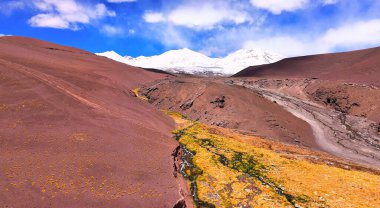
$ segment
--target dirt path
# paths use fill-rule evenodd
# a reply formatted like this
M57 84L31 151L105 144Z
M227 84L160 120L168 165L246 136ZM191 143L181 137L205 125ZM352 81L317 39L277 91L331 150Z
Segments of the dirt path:
M264 89L254 85L250 85L243 82L234 82L233 84L239 85L255 91L261 94L266 98L282 106L288 111L297 117L309 123L312 128L316 141L321 150L328 152L336 156L366 165L380 167L380 147L376 145L373 141L380 139L379 137L371 133L369 126L372 122L364 118L348 116L339 112L326 109L309 101L305 101L298 98L282 94L273 90Z

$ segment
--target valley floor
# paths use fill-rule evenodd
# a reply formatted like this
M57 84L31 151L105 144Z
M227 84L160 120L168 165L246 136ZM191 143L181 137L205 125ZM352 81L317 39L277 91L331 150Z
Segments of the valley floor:
M380 167L380 139L378 127L379 119L377 98L380 98L380 91L377 87L352 85L345 83L337 83L328 88L328 82L310 79L278 80L254 79L205 79L201 80L194 78L179 78L175 79L162 80L148 87L143 88L142 93L147 101L155 105L160 109L165 109L179 112L195 120L212 125L245 131L257 136L325 152L362 165L376 168ZM371 94L369 98L363 97L362 94ZM334 89L338 92L330 92Z
M270 73L269 78L243 77L217 78L213 77L177 76L153 70L144 70L113 61L82 50L24 37L1 37L0 45L0 207L172 207L177 208L194 207L380 207L380 87L377 74L378 58L373 58L374 62L366 62L367 72L361 70L343 81L337 76L326 78L326 67L320 67L322 76L310 78L308 68L300 67L301 75L296 69L294 78L280 77L281 73L288 75L289 70L274 70L276 77ZM328 59L324 65L342 62Z
M161 80L141 90L141 95L136 91L137 96L166 111L176 122L178 128L173 132L182 149L175 156L177 170L186 178L196 207L379 207L380 171L380 139L377 127L378 123L377 103L370 98L361 97L364 92L376 99L380 94L379 89L373 86L333 83L311 79L277 80L253 79L238 79L234 78L220 79L175 78L166 80Z
M298 118L299 118L307 122L311 127L317 144L320 149L336 156L347 159L366 165L376 167L380 167L380 146L378 142L380 138L375 132L371 131L371 126L375 126L377 124L364 117L352 116L345 113L329 109L317 103L313 102L306 98L298 96L293 96L282 92L278 90L262 88L253 82L239 81L237 82L232 82L237 85L246 87L248 89L253 90L261 94L266 98L278 104Z
M380 172L363 168L352 163L338 159L327 154L313 151L295 146L283 144L253 136L245 135L238 132L224 128L207 125L193 121L177 113L167 112L175 120L178 128L173 132L176 138L180 143L182 151L175 156L182 158L182 163L177 167L179 172L186 178L197 207L364 207L380 207L380 202L379 196Z

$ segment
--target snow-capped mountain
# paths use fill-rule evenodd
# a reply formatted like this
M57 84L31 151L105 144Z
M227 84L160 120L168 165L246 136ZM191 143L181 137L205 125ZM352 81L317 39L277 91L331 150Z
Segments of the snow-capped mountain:
M110 51L102 53L97 53L97 55L107 57L113 60L134 66L145 68L150 68L159 69L170 72L177 73L202 74L208 74L231 75L236 73L250 66L267 64L276 62L286 57L277 54L264 51L260 49L242 49L230 54L223 58L212 58L197 52L196 52L186 48L182 49L168 51L160 55L148 57L142 56L135 58L128 56L123 57L113 51Z

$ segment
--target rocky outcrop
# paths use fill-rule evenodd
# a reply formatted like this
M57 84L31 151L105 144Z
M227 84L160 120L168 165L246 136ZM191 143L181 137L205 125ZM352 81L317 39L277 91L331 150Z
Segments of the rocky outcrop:
M212 101L210 103L214 105L215 108L224 108L225 106L225 96L221 96Z

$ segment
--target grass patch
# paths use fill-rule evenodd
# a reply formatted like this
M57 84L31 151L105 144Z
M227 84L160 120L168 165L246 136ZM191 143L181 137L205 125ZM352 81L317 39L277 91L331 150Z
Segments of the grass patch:
M252 136L238 134L227 129L205 125L191 120L177 113L164 111L176 121L177 129L173 132L174 136L186 150L190 156L183 159L188 166L183 168L183 174L188 180L197 207L333 207L380 207L380 200L377 196L380 182L380 176L366 172L347 170L313 162L304 158L317 155L316 153L292 146L282 145ZM319 155L320 160L326 159Z
M144 101L148 101L148 98L139 94L140 88L134 88L132 91L136 97Z

